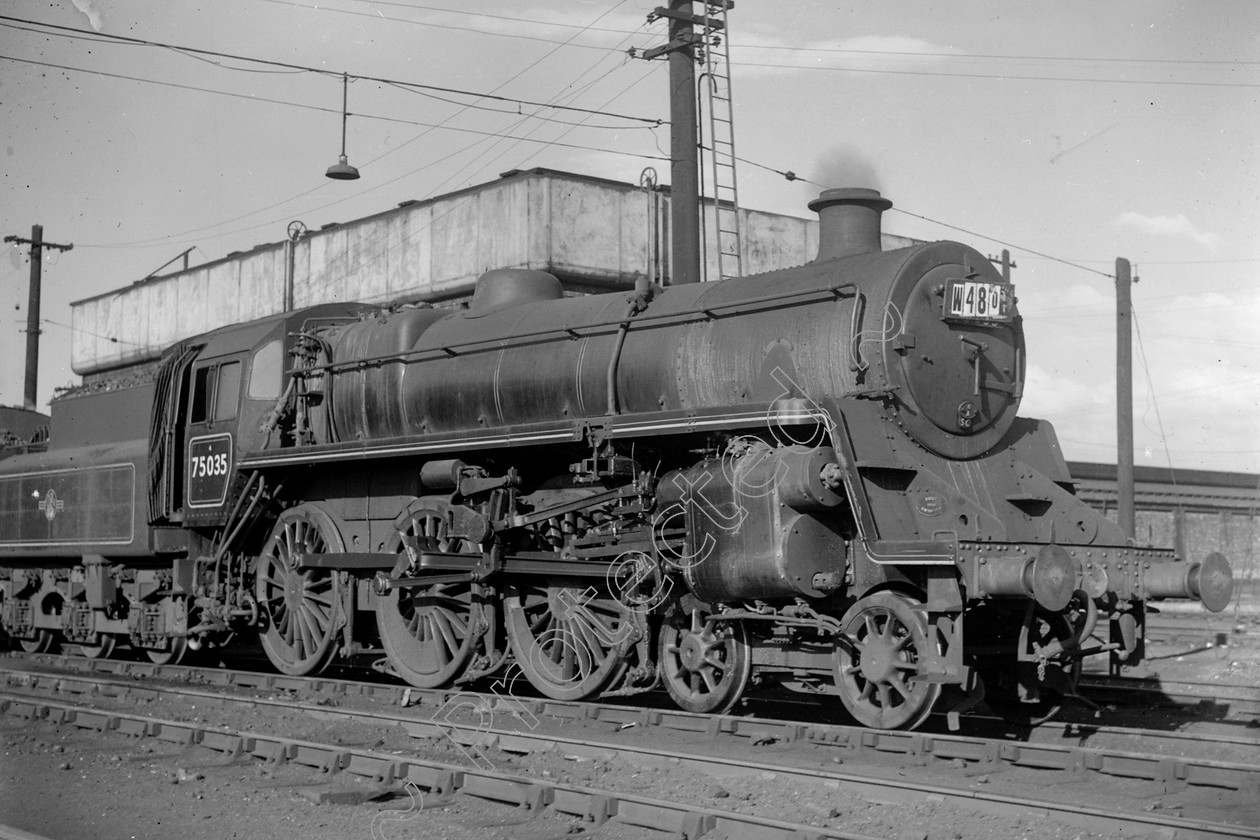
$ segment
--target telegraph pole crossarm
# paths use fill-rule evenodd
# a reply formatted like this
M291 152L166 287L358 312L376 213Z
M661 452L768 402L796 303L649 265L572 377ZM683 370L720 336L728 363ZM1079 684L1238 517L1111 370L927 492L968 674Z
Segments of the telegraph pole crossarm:
M42 252L45 247L67 252L73 248L73 244L58 244L43 241L43 226L33 224L31 239L25 239L12 235L4 237L4 242L30 246L30 280L27 315L26 344L26 361L24 391L24 407L29 410L36 410L37 396L37 380L40 326L40 306L42 263Z

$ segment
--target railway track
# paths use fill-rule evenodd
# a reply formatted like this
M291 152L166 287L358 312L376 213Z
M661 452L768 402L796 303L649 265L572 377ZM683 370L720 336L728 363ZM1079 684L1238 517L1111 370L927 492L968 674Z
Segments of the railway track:
M1163 612L1148 615L1145 630L1148 645L1184 648L1186 652L1212 648L1231 647L1250 649L1260 648L1260 615L1254 612L1213 614L1201 612L1186 613L1172 612Z
M990 781L1006 775L1037 775L1036 790L1044 793L1047 771L1060 773L1052 787L1142 783L1147 789L1175 795L1201 790L1235 797L1243 810L1260 799L1259 741L1245 737L1221 740L1252 756L1251 763L1059 744L1002 741L926 733L892 733L832 725L733 717L712 717L625 706L518 699L494 693L426 691L340 680L311 680L263 674L78 659L82 673L69 675L9 667L5 674L7 690L0 704L7 713L168 739L191 738L210 749L351 772L384 785L410 783L441 797L455 790L521 805L549 805L594 821L625 813L628 822L692 836L725 825L768 837L800 830L807 836L861 836L820 826L706 808L702 802L654 803L646 796L622 801L615 792L540 782L536 775L498 774L496 765L520 756L551 755L640 766L681 767L715 778L768 773L797 787L817 787L890 803L928 796L949 807L986 814L1026 810L1105 834L1147 826L1154 832L1175 828L1178 837L1260 837L1244 813L1237 824L1211 819L1192 819L1136 808L1131 812L1090 806L1077 796L1062 803L1019 793L1019 783L1001 794ZM238 720L246 707L276 715L300 713L322 721L351 721L380 730L403 730L416 743L440 743L456 751L443 761L421 761L410 754L385 756L258 731L229 733L201 723L134 715L135 702L163 698L199 711L216 707ZM215 689L136 683L137 676L201 680ZM779 761L793 759L793 766L751 758L772 748ZM1130 739L1148 739L1163 733L1128 731ZM680 822L679 813L699 813L699 822ZM1081 739L1082 731L1066 728L1063 737ZM248 691L285 695L269 698L243 695ZM1098 738L1104 728L1092 726L1087 738Z
M1194 710L1199 713L1215 710L1222 714L1237 716L1254 716L1260 714L1260 689L1253 685L1204 683L1160 679L1156 680L1088 675L1081 680L1080 691L1093 702L1118 702L1126 704L1157 705Z

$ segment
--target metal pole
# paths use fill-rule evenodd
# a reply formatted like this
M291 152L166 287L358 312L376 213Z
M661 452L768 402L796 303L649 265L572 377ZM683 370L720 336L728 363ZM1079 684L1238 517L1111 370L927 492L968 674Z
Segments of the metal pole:
M1132 333L1131 290L1131 265L1125 258L1116 258L1117 322L1117 440L1118 524L1129 541L1135 541L1134 439L1133 426Z
M693 22L686 17L692 12L692 0L670 0L669 9L680 14L669 18L669 41L679 45L669 53L669 73L671 132L671 284L697 283L700 279L700 246L697 118L695 96L696 84Z

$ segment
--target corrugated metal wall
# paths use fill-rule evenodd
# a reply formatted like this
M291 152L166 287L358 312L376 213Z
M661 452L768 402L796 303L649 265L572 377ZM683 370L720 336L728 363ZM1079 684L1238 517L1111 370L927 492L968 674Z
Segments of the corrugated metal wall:
M402 297L434 301L469 295L477 277L490 268L523 267L553 272L571 290L632 288L636 276L648 273L648 193L632 185L541 169L508 174L497 181L306 234L294 248L294 304L298 307L334 301L388 302ZM285 247L279 242L195 268L135 284L72 304L72 368L78 375L100 372L153 358L175 341L222 326L282 311L285 294ZM817 220L744 210L744 267L748 274L803 264L817 255ZM885 248L901 247L913 241L885 235ZM708 277L717 277L716 254L708 262Z

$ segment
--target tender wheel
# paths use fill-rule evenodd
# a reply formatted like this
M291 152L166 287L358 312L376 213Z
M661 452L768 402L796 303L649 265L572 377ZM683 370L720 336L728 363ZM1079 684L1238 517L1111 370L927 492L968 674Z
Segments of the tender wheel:
M97 637L97 644L81 644L69 645L68 652L90 659L102 659L109 658L114 651L116 640L114 635L101 633Z
M325 569L296 569L296 555L344 551L344 544L330 516L313 505L300 505L282 512L256 565L255 596L265 623L260 638L268 658L283 673L300 676L317 673L326 668L336 653L336 640L342 617L340 613L341 588L337 572Z
M473 583L456 583L397 590L377 599L376 622L382 643L391 664L401 678L418 687L431 688L447 685L466 670L474 652L483 605L479 603ZM446 537L444 521L440 513L421 503L415 503L395 522L399 535L415 538L420 551L478 553L475 546ZM404 550L401 538L395 550Z
M158 665L177 665L183 660L189 650L187 637L170 637L168 650L163 651L151 649L145 649L144 653L151 662Z
M56 647L57 641L56 633L48 629L39 629L35 631L35 637L30 639L20 639L16 640L23 651L30 653L44 653L52 651Z
M925 613L915 609L912 599L892 592L881 592L859 599L842 618L842 636L835 651L836 685L844 706L857 721L869 727L886 729L913 728L926 719L941 692L940 684L911 679L928 652L938 648L930 635Z
M1011 645L1002 664L985 666L979 671L985 686L985 702L993 712L1009 722L1021 726L1035 726L1052 719L1061 710L1065 697L1076 693L1082 669L1081 659L1068 653L1051 653L1040 663L1034 659L1040 652L1058 651L1076 635L1072 624L1064 614L1049 612L1037 607L1024 625L1016 619L1013 626L1020 629L1020 640ZM1019 661L1014 658L1015 649L1022 650L1026 661Z
M689 612L677 611L671 614L661 629L659 645L659 661L664 684L670 696L681 709L696 713L724 713L730 710L742 694L751 673L751 658L745 625L740 622L716 622L696 609Z
M58 631L46 628L37 628L32 638L15 639L22 650L28 653L39 653L56 652L60 646ZM63 602L58 594L50 594L39 606L44 615L56 615L60 618Z
M504 617L508 638L517 663L529 682L543 695L560 700L580 700L595 694L626 669L625 650L629 647L632 624L619 602L583 583L546 587L523 583L509 587L506 595Z

